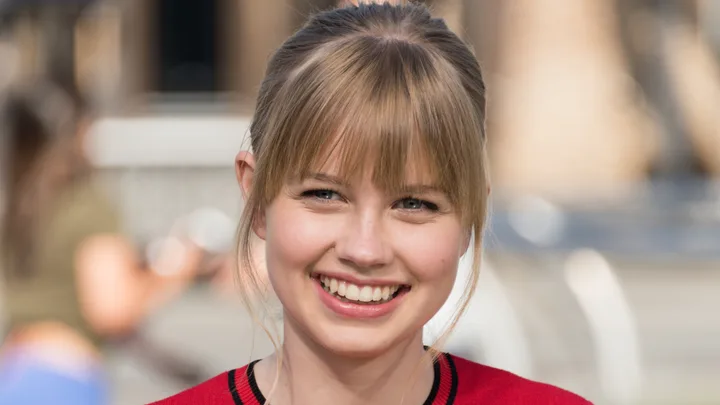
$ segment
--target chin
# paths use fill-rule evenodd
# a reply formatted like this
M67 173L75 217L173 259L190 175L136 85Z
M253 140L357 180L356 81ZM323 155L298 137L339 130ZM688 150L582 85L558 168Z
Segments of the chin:
M279 294L280 298L287 297L289 302L283 302L286 309L286 337L289 327L292 334L299 337L312 347L328 356L352 359L369 359L381 356L416 341L422 345L423 313L430 313L433 308L428 305L426 297L420 292L408 291L399 292L395 302L390 304L378 315L374 313L368 314L357 308L337 308L338 304L321 289L316 281L310 281L313 291L307 294Z
M314 341L330 354L341 357L357 359L363 359L377 357L385 353L397 345L398 338L383 337L383 332L376 329L367 327L347 328L343 331L338 331L336 327L331 327L334 333L315 337Z

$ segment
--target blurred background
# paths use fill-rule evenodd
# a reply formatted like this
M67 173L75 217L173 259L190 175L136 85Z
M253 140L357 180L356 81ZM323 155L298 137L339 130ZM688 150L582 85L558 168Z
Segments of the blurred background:
M720 0L435 0L427 2L458 34L472 44L483 67L488 89L488 125L493 184L493 209L486 242L485 266L477 297L465 317L481 325L475 345L457 342L455 347L478 360L578 392L598 404L720 405L720 43ZM213 209L235 222L242 208L232 166L234 156L245 144L255 96L270 53L314 11L334 6L334 0L0 0L0 88L25 77L52 73L76 82L100 115L85 145L107 190L121 208L126 230L141 247L168 231L177 220L200 208ZM208 377L268 354L273 347L245 313L227 280L211 284L200 282L151 316L142 329L156 344L181 354ZM108 348L115 404L140 404L175 393L190 383L165 374L122 346ZM467 321L465 332L478 326Z

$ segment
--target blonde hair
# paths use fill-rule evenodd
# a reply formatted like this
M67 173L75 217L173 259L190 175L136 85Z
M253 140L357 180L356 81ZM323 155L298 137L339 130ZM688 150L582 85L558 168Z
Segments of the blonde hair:
M432 17L425 6L411 3L393 5L386 4L363 4L322 12L314 16L279 48L270 61L259 94L250 132L252 148L256 158L253 186L245 205L238 233L239 280L242 298L257 321L256 298L262 295L264 286L253 267L252 247L253 225L291 177L308 175L332 155L339 157L339 176L347 178L371 163L374 183L383 190L402 189L408 165L417 162L424 163L460 214L462 222L474 236L475 270L465 290L465 298L440 341L450 332L465 309L477 283L483 231L487 209L488 186L485 139L485 88L478 62L467 45L447 27L443 20ZM433 347L429 352L436 357L440 351ZM270 336L277 349L279 344Z

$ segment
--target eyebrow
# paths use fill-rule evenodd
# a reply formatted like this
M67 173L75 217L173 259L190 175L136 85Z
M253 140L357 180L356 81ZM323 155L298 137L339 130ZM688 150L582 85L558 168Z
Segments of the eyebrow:
M342 178L328 174L319 172L310 172L304 177L299 179L300 181L310 179L322 182L330 183L339 186L346 186L347 184Z
M443 189L436 185L426 184L407 184L401 186L400 191L408 193L416 193L420 194L425 193L440 193L444 194L445 192Z
M445 190L434 184L402 184L397 192L406 193L445 193ZM340 177L320 172L310 172L306 177L307 179L311 179L332 184L339 186L346 187L347 183Z

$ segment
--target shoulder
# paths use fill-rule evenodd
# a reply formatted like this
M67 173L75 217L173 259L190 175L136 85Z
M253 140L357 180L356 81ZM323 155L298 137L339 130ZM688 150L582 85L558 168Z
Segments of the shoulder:
M148 405L230 405L235 404L232 388L230 388L235 386L233 381L236 373L244 372L246 367L229 371L216 376L204 382L172 396L149 404Z
M508 403L534 405L591 405L590 402L577 395L563 389L551 385L529 380L506 371L476 363L453 355L449 355L450 362L455 369L458 381L457 388L457 405L482 402L482 403L495 404L504 404Z

